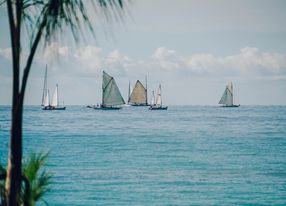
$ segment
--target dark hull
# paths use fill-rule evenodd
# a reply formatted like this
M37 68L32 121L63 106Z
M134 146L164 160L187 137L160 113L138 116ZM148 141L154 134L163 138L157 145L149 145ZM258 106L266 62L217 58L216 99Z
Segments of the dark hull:
M225 105L221 107L225 108L233 108L241 106L239 105Z
M129 104L132 106L150 106L147 104Z
M94 107L95 110L117 110L122 109L122 107Z
M44 109L42 110L64 110L67 108L65 107L55 107L47 106L42 108Z
M168 106L164 107L151 107L153 106L149 107L149 110L167 110L168 108Z

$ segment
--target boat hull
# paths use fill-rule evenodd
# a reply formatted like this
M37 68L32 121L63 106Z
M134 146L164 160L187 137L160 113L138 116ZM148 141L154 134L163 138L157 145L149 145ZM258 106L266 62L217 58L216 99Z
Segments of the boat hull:
M226 108L233 108L241 106L239 105L224 105L221 107Z
M151 106L150 105L149 110L167 110L168 108L168 106L164 107L160 106L162 107L157 107Z
M64 110L67 108L65 107L57 107L48 106L41 108L44 110Z
M151 105L145 104L128 104L131 106L149 106Z
M94 107L95 110L118 110L122 109L122 107Z

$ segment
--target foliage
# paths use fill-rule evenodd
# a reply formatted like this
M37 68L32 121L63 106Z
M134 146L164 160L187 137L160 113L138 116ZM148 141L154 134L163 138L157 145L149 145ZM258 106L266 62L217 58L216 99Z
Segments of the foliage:
M41 153L37 154L33 153L29 156L29 158L24 161L23 168L22 176L24 176L28 181L30 186L30 190L29 191L25 191L23 187L22 191L23 191L21 195L22 202L26 201L27 202L28 202L30 206L32 206L36 205L36 202L42 201L46 202L43 198L46 193L50 190L49 186L50 186L52 177L51 173L47 172L44 168L46 165L46 161L48 154L49 153ZM5 168L0 164L0 174L5 174L6 172ZM4 181L0 181L0 190L4 192Z
M5 188L4 179L2 179L1 177L0 181L0 206L4 201L4 196ZM0 165L0 176L2 176L4 178L5 178L6 172L5 168L1 165L1 162Z
M24 163L23 168L23 174L28 180L30 184L30 194L26 194L26 195L29 199L29 205L32 206L38 201L41 200L45 201L42 197L50 190L49 186L51 182L52 175L42 168L46 165L46 159L48 155L48 153L44 154L45 153L40 153L38 154L32 153L27 161Z

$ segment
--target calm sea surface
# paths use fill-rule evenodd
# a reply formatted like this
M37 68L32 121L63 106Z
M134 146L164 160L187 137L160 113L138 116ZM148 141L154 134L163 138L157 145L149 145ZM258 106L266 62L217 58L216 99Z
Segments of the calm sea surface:
M80 106L68 106L66 111L42 111L40 107L34 106L26 106L24 114L24 152L26 157L31 151L50 151L47 169L54 174L52 189L45 197L50 205L206 205L286 205L286 106L242 106L238 108L222 108L214 106L170 106L167 111L149 111L147 107L126 107L119 111L98 111ZM7 161L7 150L10 125L10 107L0 106L0 162L5 165Z

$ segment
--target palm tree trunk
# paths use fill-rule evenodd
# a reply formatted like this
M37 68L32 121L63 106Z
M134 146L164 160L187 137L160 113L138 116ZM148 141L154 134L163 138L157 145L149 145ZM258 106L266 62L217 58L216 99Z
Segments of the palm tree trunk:
M12 122L10 142L9 155L7 171L6 183L7 199L7 205L19 205L20 203L19 196L21 188L21 184L22 152L22 116L23 106L19 104L15 104L17 105L13 105L12 118Z
M19 197L21 188L22 152L22 120L23 104L21 104L21 100L19 91L20 85L19 79L20 71L20 46L21 22L22 2L21 0L17 0L16 3L11 1L12 0L7 0L7 8L8 12L10 29L12 50L13 68L13 89L12 110L12 114L9 151L8 164L7 168L6 185L5 184L6 192L6 201L7 205L12 206L20 205L20 201Z

